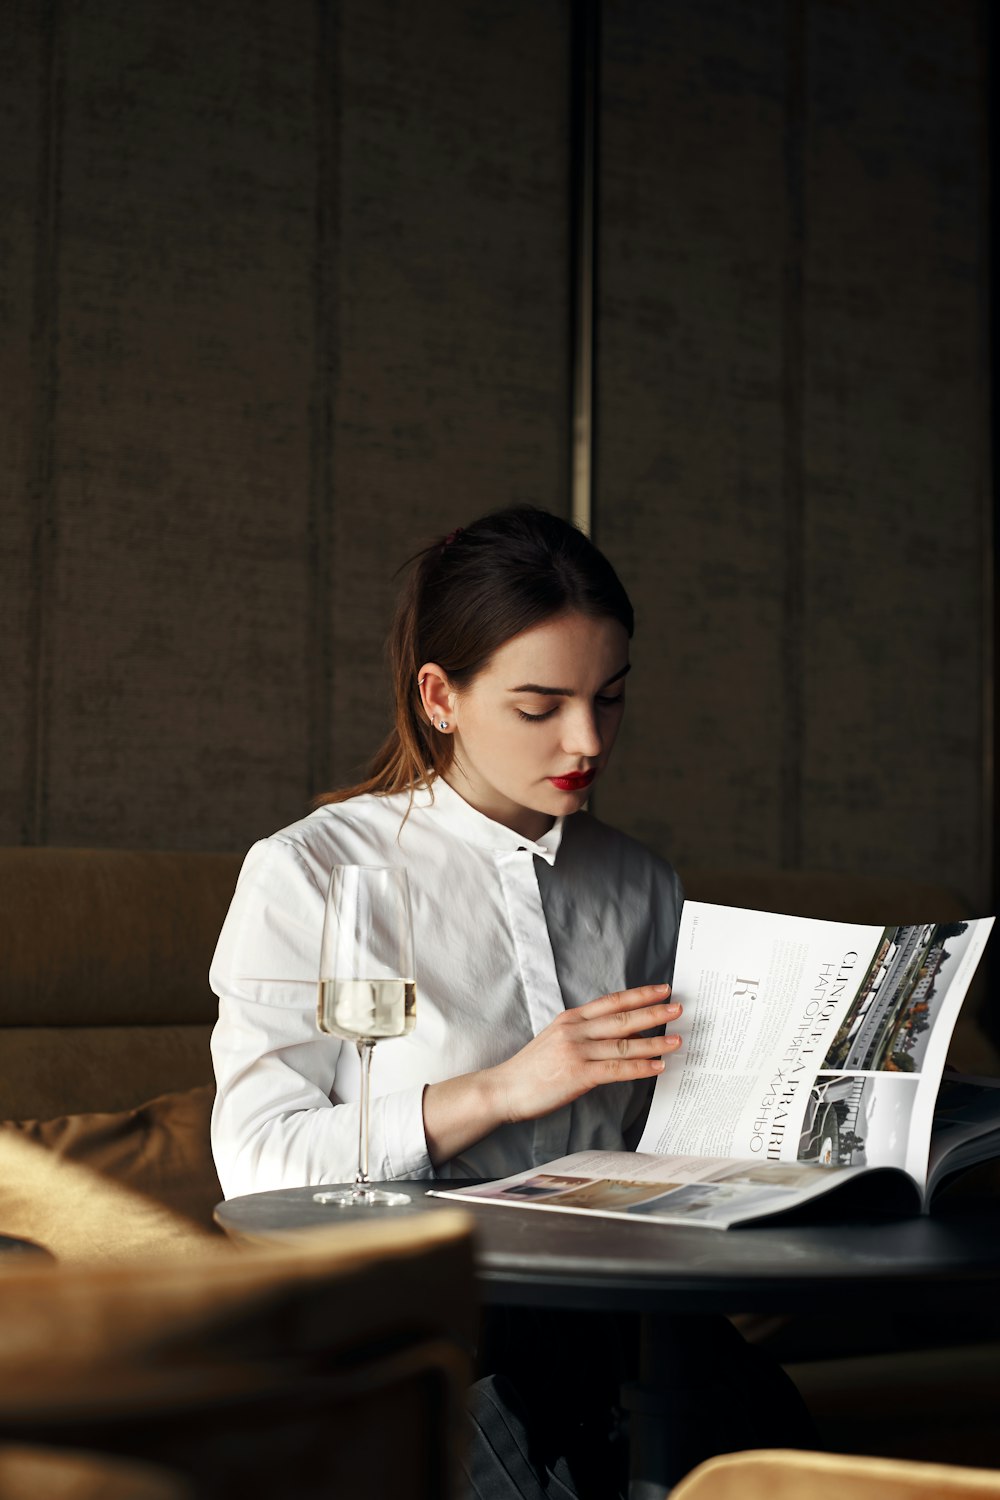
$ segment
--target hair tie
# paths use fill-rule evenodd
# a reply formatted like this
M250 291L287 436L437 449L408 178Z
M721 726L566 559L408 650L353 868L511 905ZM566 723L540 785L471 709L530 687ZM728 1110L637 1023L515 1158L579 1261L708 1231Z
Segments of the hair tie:
M443 541L440 549L442 553L462 534L464 528L458 527L446 536Z

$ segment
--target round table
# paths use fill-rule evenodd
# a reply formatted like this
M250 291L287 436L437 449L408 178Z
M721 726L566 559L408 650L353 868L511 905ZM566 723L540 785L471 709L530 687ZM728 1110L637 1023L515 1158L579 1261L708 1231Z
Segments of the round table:
M475 1220L477 1279L481 1298L488 1303L627 1309L643 1312L798 1312L834 1304L839 1297L876 1307L889 1291L918 1290L965 1307L1000 1289L1000 1204L987 1200L956 1201L936 1216L887 1217L874 1215L848 1222L832 1219L723 1230L604 1219L516 1205L460 1204ZM270 1242L309 1227L345 1222L357 1212L315 1203L312 1186L252 1194L223 1202L214 1210L217 1223L235 1239ZM462 1200L426 1196L446 1184L422 1181L393 1184L412 1195L409 1206L363 1211L380 1217L402 1217L458 1205Z
M935 1216L886 1217L873 1214L847 1222L833 1218L835 1202L812 1210L817 1219L724 1230L603 1219L516 1205L462 1203L474 1221L477 1286L484 1304L634 1311L640 1315L640 1377L628 1387L623 1399L631 1412L630 1439L633 1475L629 1500L662 1500L670 1465L670 1415L677 1382L670 1323L682 1314L753 1312L825 1312L834 1318L845 1305L854 1314L877 1313L890 1297L915 1297L914 1304L967 1317L1000 1292L1000 1204L990 1200L955 1201ZM312 1227L357 1219L357 1213L314 1202L315 1187L260 1192L226 1201L215 1209L216 1222L235 1240L272 1243ZM423 1181L393 1184L412 1195L408 1206L363 1211L379 1217L401 1218L455 1206L462 1200L427 1195L445 1184Z

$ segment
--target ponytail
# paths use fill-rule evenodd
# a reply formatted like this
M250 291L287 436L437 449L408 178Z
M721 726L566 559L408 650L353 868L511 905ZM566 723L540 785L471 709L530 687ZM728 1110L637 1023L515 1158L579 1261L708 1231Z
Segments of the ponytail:
M315 799L314 806L338 803L366 793L386 795L430 785L434 778L447 772L455 750L452 736L435 735L424 714L417 674L422 661L430 658L420 655L420 603L434 554L441 546L437 543L410 559L410 572L397 603L386 646L395 709L394 726L369 762L367 778L354 786L325 793Z

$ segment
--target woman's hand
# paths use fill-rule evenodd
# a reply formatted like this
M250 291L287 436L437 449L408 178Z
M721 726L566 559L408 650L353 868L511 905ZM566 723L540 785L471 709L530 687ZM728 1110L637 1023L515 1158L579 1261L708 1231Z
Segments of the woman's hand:
M565 1010L513 1057L494 1067L426 1086L423 1098L423 1117L429 1153L436 1167L504 1124L542 1117L602 1084L654 1077L665 1068L664 1058L680 1046L680 1037L660 1034L646 1037L638 1034L674 1020L681 1014L681 1005L669 1002L669 984L644 986L603 996L575 1009Z
M638 1035L677 1019L682 1006L669 1002L670 985L645 986L606 995L577 1008L564 1011L508 1061L488 1071L497 1096L499 1113L504 1124L540 1117L566 1105L601 1084L654 1077L665 1068L665 1057L681 1045L677 1035Z

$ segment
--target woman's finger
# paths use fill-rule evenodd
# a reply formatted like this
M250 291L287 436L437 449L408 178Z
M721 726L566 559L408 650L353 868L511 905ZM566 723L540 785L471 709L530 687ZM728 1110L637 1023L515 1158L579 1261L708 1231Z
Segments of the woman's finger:
M615 1057L602 1060L593 1060L586 1065L585 1071L590 1089L608 1083L655 1077L670 1065L670 1058L677 1049L673 1048L667 1055L654 1058Z
M585 1034L588 1039L597 1040L616 1039L634 1035L639 1032L663 1026L677 1020L682 1013L681 1005L675 1002L647 1006L641 1009L625 1011L618 1010L608 1015L585 1022Z
M649 1059L667 1055L680 1045L680 1037L675 1034L665 1036L661 1034L653 1037L625 1036L612 1040L591 1041L585 1048L587 1062L597 1061L601 1062L625 1059Z
M589 1020L631 1011L641 1007L664 1002L671 992L670 984L652 984L607 994L576 1008L572 1013L574 1016Z

